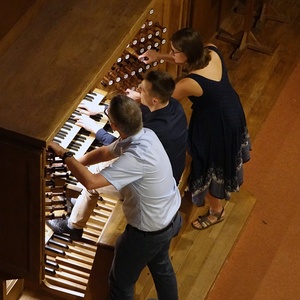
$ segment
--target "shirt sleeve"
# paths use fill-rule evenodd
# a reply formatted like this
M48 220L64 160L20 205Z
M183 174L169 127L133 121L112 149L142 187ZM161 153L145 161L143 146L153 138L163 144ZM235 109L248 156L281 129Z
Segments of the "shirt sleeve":
M118 191L127 185L138 180L143 177L144 168L142 162L136 159L136 157L129 152L126 152L116 160L110 165L106 168L100 171L100 172Z
M101 143L104 145L108 145L115 141L117 138L111 134L106 131L106 130L102 128L103 129L99 129L96 134L96 139Z

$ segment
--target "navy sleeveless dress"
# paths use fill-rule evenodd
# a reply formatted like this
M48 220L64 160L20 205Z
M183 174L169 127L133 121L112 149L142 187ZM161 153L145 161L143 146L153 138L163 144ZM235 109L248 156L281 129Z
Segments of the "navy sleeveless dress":
M217 48L213 46L207 47L218 54L222 62L222 77L220 81L211 80L196 74L190 74L185 76L194 80L199 83L203 91L203 95L199 97L191 96L189 98L192 103L192 113L189 128L189 143L188 148L192 159L192 163L189 188L192 193L192 199L194 204L200 206L204 205L205 194L208 192L216 198L229 200L232 192L237 192L243 181L243 163L250 159L250 154L251 146L244 113L239 96L230 84L226 68L222 57Z

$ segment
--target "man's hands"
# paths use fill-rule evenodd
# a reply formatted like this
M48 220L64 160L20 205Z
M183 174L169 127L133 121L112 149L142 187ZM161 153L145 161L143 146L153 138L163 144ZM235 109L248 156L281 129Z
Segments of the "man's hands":
M80 116L75 118L76 122L76 126L77 125L84 128L88 131L92 132L92 133L96 134L98 130L102 128L98 123L88 116L86 115L82 115Z
M141 99L141 94L138 92L134 91L130 89L126 89L126 95L132 99L140 103Z
M77 108L80 112L80 113L88 116L90 115L94 115L103 113L106 107L107 106L103 105L94 104L86 100L83 100L78 106L78 108Z
M49 146L48 147L52 149L58 157L63 157L63 155L67 150L61 146L57 143L53 142L50 142Z

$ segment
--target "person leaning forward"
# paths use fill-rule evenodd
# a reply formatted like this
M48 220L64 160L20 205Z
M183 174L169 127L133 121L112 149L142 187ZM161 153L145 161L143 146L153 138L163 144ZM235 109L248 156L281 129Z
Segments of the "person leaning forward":
M193 203L197 206L208 204L209 208L207 212L193 221L191 225L198 230L204 230L223 221L225 217L225 209L221 200L230 201L232 192L238 192L244 180L243 164L251 160L250 152L252 148L245 115L241 100L230 81L223 56L217 47L212 44L203 44L200 34L192 28L182 28L170 36L170 53L162 53L150 49L139 56L139 59L148 64L161 59L179 66L187 73L177 83L172 97L178 100L188 98L192 104L192 111L189 124L188 143L188 151L192 159L189 181L189 190L191 194Z
M172 97L175 87L175 82L169 73L162 71L157 70L148 72L145 76L137 91L126 89L127 96L139 102L140 102L143 119L143 126L154 131L163 145L170 160L173 171L173 175L178 185L179 184L185 165L186 157L187 139L188 133L186 116L182 106L179 102ZM96 107L85 100L79 105L79 109L82 115L77 117L76 125L80 126L91 132L95 133L97 140L106 146L116 140L116 137L107 131L95 121L87 115L98 113L101 106L97 105Z
M117 240L114 257L109 277L110 289L110 299L126 300L134 298L134 285L144 267L148 266L153 278L159 299L174 300L178 299L177 283L175 274L168 254L171 239L178 234L182 224L182 218L178 211L181 201L180 194L173 176L170 161L161 143L156 135L152 130L142 127L142 114L138 103L124 95L118 95L112 98L108 111L109 120L113 129L119 132L120 138L110 145L101 147L84 155L80 160L67 156L65 162L70 171L87 190L83 197L78 197L69 219L62 220L58 219L47 221L48 225L57 233L66 233L80 238L85 224L91 213L90 207L95 207L95 202L87 208L86 212L79 211L79 214L84 215L86 220L75 222L78 217L76 207L81 200L93 202L90 191L94 193L100 188L111 185L119 191L123 200L123 211L128 224ZM98 163L115 159L109 166L94 174L86 166ZM59 145L53 142L49 145L59 157L63 157L67 151Z

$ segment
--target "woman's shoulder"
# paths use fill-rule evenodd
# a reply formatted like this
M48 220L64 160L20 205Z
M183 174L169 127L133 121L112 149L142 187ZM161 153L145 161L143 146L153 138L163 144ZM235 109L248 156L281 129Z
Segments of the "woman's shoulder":
M210 50L209 52L212 54L213 53L214 53L218 56L221 56L221 53L217 46L213 44L206 44L205 47L206 48Z
M211 49L212 51L212 49L216 49L217 50L218 49L217 46L211 43L207 43L209 44L205 44L205 46L203 47Z
M205 43L205 47L212 47L217 48L217 46L211 43L207 43L206 45Z
M173 98L180 100L187 97L194 95L195 96L201 96L203 92L201 87L199 83L194 79L192 74L188 74L187 76L182 79L178 82L177 82L175 90L173 94Z

